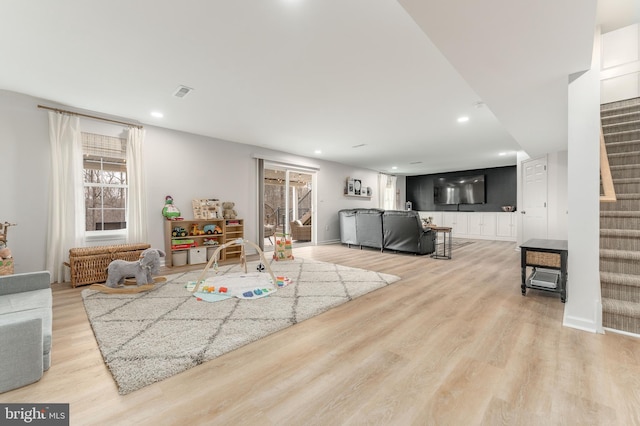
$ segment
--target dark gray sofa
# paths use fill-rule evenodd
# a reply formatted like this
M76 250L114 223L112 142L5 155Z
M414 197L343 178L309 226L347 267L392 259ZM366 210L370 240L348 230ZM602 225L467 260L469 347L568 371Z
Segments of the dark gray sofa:
M435 233L429 229L423 229L421 220L417 211L404 211L373 209L345 209L339 211L339 217L341 242L349 246L354 245L362 247L368 247L392 250L420 254L427 254L435 252Z
M422 225L422 222L417 211L401 211L387 210L382 214L384 249L421 254L429 254L435 252L435 233L429 228L425 229Z

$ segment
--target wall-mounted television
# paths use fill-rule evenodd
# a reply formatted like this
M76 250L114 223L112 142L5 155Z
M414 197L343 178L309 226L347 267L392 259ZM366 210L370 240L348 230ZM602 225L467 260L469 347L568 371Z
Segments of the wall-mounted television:
M485 175L474 175L472 176L442 177L436 177L434 180L434 204L482 204L486 202L485 193Z

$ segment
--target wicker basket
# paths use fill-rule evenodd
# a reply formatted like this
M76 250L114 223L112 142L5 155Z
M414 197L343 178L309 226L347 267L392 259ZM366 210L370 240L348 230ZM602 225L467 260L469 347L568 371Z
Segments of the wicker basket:
M135 261L139 259L141 253L146 249L150 248L150 244L128 244L105 246L78 248L73 248L69 250L69 262L64 264L70 267L71 283L73 287L89 284L106 282L107 278L107 269L111 261L118 259L129 261Z
M561 268L561 255L557 253L551 253L535 251L526 251L526 264L531 265Z
M3 275L12 275L14 272L14 259L12 258L9 258L5 259L0 259L0 276Z

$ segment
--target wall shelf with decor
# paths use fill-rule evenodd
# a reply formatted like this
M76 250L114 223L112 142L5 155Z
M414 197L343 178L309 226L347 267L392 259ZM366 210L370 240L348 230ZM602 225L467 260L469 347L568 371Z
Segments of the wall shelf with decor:
M346 186L345 184L344 194L346 197L363 198L370 199L372 195L372 188L365 186L360 179L348 177L346 180Z
M195 219L193 220L165 220L164 230L165 240L165 250L166 254L165 263L166 267L181 266L187 264L196 264L205 263L210 257L218 246L228 241L243 237L243 219L230 220L220 219ZM241 257L236 247L229 247L221 251L219 260L223 261Z

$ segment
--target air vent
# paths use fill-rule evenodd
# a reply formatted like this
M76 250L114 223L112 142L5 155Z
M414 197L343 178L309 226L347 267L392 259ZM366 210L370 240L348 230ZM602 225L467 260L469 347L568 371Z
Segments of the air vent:
M360 144L352 146L352 148L357 148L362 147L367 145L365 143L361 143L363 144Z
M186 86L180 85L173 94L175 97L182 98L186 97L190 92L194 90L195 89Z
M412 165L418 164L422 164L422 161L415 161L413 162L408 163Z

